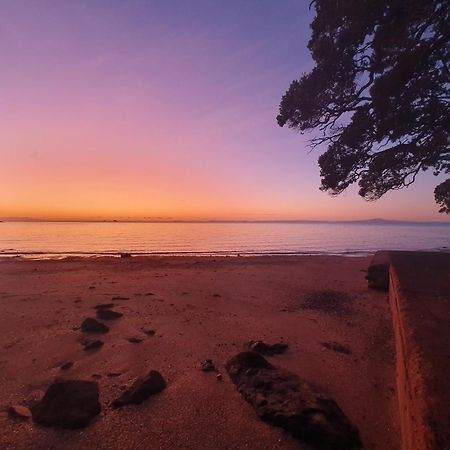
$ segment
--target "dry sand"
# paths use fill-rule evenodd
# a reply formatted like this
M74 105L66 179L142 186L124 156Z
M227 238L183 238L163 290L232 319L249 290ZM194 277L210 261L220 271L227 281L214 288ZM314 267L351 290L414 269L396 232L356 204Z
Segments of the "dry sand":
M177 257L77 259L37 261L0 259L0 449L304 449L308 448L278 429L260 421L238 392L224 370L225 362L241 350L247 341L261 339L269 343L284 341L290 345L285 354L268 358L270 362L293 372L318 386L337 403L359 430L365 449L391 450L399 448L399 432L395 383L395 359L392 327L387 294L368 290L364 277L370 258L319 256L252 258ZM28 404L41 397L47 386L58 377L99 381L102 413L88 428L74 431L42 428L29 422L17 422L9 418L5 410L11 404ZM108 323L112 331L100 337L106 343L98 352L86 353L80 345L81 332L75 329L88 316L95 317L94 305L109 302L116 295L130 298L113 301L124 317ZM160 371L169 383L167 389L140 405L115 410L109 406L127 384L152 369ZM323 304L324 308L310 309L326 288L344 293L337 304ZM200 371L201 361L211 358L223 376L222 382L213 374ZM350 354L341 353L321 344L335 342L349 348ZM75 362L71 369L61 372L60 365L68 361ZM141 331L150 327L157 332L152 338ZM142 338L142 343L132 344L127 339L134 336ZM122 374L114 378L107 375L113 372Z

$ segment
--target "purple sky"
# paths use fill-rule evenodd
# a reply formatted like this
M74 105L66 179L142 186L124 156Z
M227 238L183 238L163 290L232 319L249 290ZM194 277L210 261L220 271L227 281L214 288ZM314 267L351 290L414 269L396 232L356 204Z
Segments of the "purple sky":
M319 191L318 152L307 153L306 138L291 130L279 128L275 120L280 99L292 80L313 66L306 45L312 13L308 8L309 1L274 0L202 1L88 0L84 1L0 0L0 162L0 217L81 218L137 218L151 217L212 219L360 219L377 217L419 220L449 220L438 213L433 198L435 178L427 174L407 191L391 193L377 203L368 203L357 196L354 189L337 199Z

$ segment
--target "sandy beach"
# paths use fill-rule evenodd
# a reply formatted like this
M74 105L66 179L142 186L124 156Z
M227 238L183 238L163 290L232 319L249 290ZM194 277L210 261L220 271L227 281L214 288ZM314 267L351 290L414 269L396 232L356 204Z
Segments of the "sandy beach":
M365 275L370 257L307 256L242 258L184 257L151 257L44 260L0 259L0 447L6 449L302 449L309 448L277 428L261 421L239 393L224 369L225 362L244 349L247 341L284 342L289 346L286 353L266 358L274 365L284 368L313 383L336 402L359 431L365 449L393 450L399 448L399 431L395 385L395 348L387 293L368 291ZM15 421L8 416L7 408L14 403L29 406L41 399L47 387L57 378L98 381L102 413L86 428L79 430L43 428L29 421ZM109 322L110 332L101 337L105 344L97 351L88 353L80 346L83 336L78 327L86 317L95 317L95 305L112 301L123 317ZM109 405L134 380L153 369L160 372L167 381L167 389L141 404L114 409ZM328 289L339 292L343 301L331 307L310 301ZM211 359L222 377L219 381L214 373L205 373L199 369L204 359ZM332 343L342 345L348 352L333 351ZM73 366L65 371L59 367L73 361ZM135 336L140 343L129 342ZM154 335L143 333L154 329Z

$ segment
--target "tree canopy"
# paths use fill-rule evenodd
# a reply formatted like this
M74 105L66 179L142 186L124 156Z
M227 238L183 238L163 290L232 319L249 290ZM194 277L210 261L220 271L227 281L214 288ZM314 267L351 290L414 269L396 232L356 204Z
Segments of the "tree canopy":
M436 175L450 175L450 150L449 146L450 118L450 0L313 0L310 6L315 7L316 15L311 24L312 34L308 46L315 64L310 72L293 81L281 100L277 121L280 126L287 125L302 132L316 130L310 144L314 147L326 144L327 149L319 158L321 189L337 195L353 183L358 183L360 195L368 200L376 200L389 191L409 186L420 172L430 170ZM441 212L450 213L450 177L435 188L435 198Z

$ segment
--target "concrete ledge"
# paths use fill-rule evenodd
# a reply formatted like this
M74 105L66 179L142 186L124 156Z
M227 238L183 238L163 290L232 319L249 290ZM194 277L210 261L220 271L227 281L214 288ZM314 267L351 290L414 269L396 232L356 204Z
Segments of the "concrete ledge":
M390 299L396 343L397 361L397 383L403 450L437 450L450 449L450 253L404 252L389 252Z

